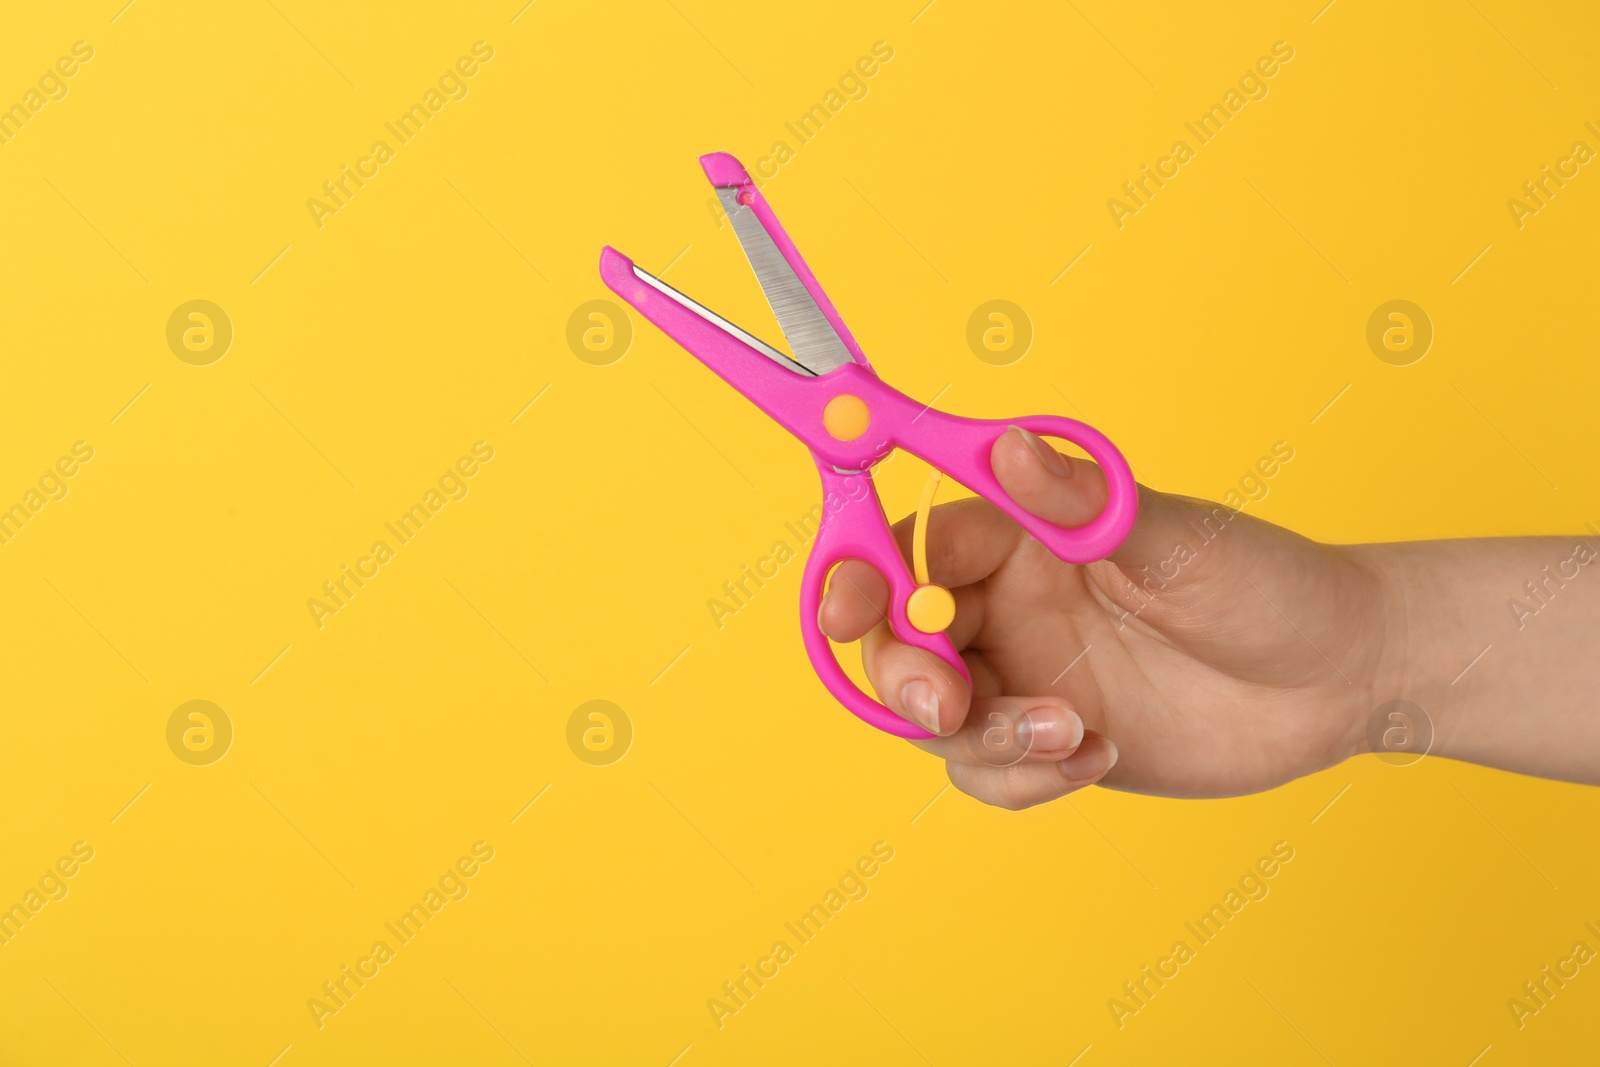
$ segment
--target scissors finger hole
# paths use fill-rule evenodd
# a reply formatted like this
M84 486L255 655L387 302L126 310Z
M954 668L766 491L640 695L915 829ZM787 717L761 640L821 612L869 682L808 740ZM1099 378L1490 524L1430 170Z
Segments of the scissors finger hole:
M1108 502L1107 482L1102 468L1082 447L1067 439L1016 428L1006 432L994 446L991 457L996 477L1015 502L1025 510L1057 526L1070 529L1089 525L1103 512Z

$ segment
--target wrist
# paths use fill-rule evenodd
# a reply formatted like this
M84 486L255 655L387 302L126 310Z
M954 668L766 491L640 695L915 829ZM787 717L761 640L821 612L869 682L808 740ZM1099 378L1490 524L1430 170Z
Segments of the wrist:
M1356 753L1377 752L1397 761L1439 753L1439 725L1449 684L1441 684L1427 620L1436 617L1425 559L1397 544L1346 546L1347 555L1370 576L1375 593L1370 626L1376 644L1352 727L1357 734Z
M1396 543L1357 546L1365 566L1373 573L1382 592L1381 648L1373 678L1369 714L1360 751L1375 752L1396 762L1428 755L1475 761L1478 748L1468 698L1475 689L1474 656L1481 655L1485 622L1459 589L1464 562L1436 543Z

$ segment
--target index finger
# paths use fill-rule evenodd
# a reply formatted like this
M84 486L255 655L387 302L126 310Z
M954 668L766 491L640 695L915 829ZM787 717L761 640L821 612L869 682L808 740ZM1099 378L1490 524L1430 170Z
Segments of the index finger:
M930 511L926 543L930 581L948 588L973 584L987 577L1006 559L1021 541L1025 531L1008 516L982 498L969 498L938 505ZM914 513L894 524L892 530L904 558L911 561L915 519Z

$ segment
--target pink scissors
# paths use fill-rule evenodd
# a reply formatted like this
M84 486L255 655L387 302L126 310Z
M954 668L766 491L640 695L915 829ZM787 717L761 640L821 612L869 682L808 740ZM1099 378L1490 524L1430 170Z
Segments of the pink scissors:
M700 159L794 355L787 356L641 269L609 245L601 252L600 274L608 287L811 449L825 491L823 514L801 585L801 622L805 647L822 682L848 710L880 730L914 740L934 736L870 697L845 673L817 621L827 578L835 565L847 559L865 560L886 576L892 593L888 620L896 638L938 657L970 684L969 670L944 631L954 617L954 600L948 591L914 575L902 556L871 480L871 468L897 447L909 451L996 505L1063 561L1081 564L1106 557L1122 543L1135 519L1138 493L1129 467L1116 447L1093 427L1061 416L1031 416L1010 420L977 420L950 415L907 397L880 380L742 164L728 153L713 153ZM999 485L988 459L996 439L1013 425L1078 444L1100 465L1108 482L1109 500L1101 514L1082 528L1060 528L1024 511Z

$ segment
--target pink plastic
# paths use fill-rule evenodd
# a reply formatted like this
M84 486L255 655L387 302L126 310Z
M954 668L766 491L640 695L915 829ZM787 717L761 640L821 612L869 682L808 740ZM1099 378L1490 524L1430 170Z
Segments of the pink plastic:
M841 474L819 463L823 489L823 517L802 578L800 605L805 646L815 668L832 694L858 717L885 732L910 739L925 739L934 735L902 718L861 690L840 666L830 642L816 624L829 573L840 562L854 558L869 563L887 578L891 591L889 619L893 632L904 642L921 649L942 661L970 685L970 673L945 633L924 634L911 625L906 614L906 604L917 583L900 552L868 473Z
M815 378L792 373L636 277L630 260L609 246L602 251L599 270L608 287L811 449L823 480L824 513L801 587L801 622L806 648L821 680L844 706L869 724L900 737L923 739L933 736L864 693L844 672L816 619L828 574L843 559L861 559L883 572L891 587L890 625L898 640L929 652L969 682L967 667L945 633L923 634L908 623L906 604L916 584L892 534L870 479L869 468L898 446L930 463L1000 508L1060 559L1082 564L1106 557L1122 543L1136 518L1137 489L1125 459L1107 438L1082 422L1058 416L1030 416L1007 420L977 420L946 414L903 395L877 378L806 265L736 158L720 153L703 157L701 163L714 186L740 185L757 215L857 361ZM1108 484L1109 500L1101 515L1081 528L1061 528L1030 514L1012 500L995 477L988 457L996 440L1011 425L1078 444L1101 466ZM839 441L824 429L822 412L830 399L850 393L864 401L871 415L866 432L854 441Z

